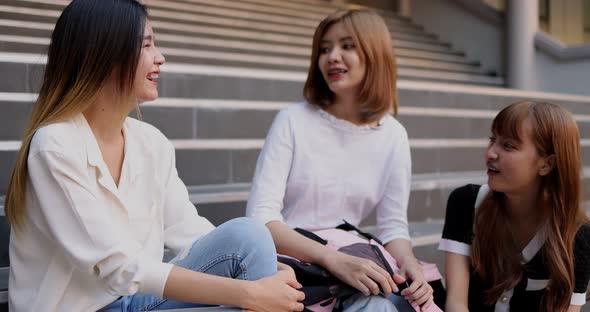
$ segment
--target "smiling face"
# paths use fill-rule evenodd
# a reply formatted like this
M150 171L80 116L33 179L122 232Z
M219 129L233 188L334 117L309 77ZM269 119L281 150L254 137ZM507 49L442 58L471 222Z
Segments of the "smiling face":
M351 34L341 22L337 22L328 28L321 40L318 62L318 66L324 79L332 92L337 95L342 95L350 93L358 95L359 90L366 73L366 66L358 54Z
M165 61L163 56L156 47L154 41L154 36L152 28L149 22L147 20L145 24L144 35L141 51L135 77L133 91L138 103L155 100L158 97L157 82L160 72L160 67Z
M488 185L492 190L508 194L523 194L527 192L533 191L539 188L541 177L549 173L550 169L549 159L546 157L541 157L538 153L532 137L532 126L529 120L525 119L521 124L519 131L519 138L500 135L496 133L492 135L486 153L486 160L488 180Z

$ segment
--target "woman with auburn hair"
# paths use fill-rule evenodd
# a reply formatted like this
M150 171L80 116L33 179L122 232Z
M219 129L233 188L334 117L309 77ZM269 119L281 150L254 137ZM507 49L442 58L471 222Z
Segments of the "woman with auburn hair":
M310 230L333 228L345 220L356 226L375 209L377 216L377 236L401 267L400 275L414 281L401 293L410 301L426 307L432 303L432 289L425 279L420 265L413 254L408 231L407 208L410 190L411 168L410 150L406 129L393 117L397 115L396 72L395 58L389 32L381 17L368 10L351 10L337 12L325 18L319 25L314 34L309 72L304 88L305 102L287 107L276 116L258 160L246 214L264 222L271 232L278 252L307 262L321 265L341 280L363 293L345 302L346 310L395 311L394 305L385 298L373 296L361 300L362 295L378 295L381 288L386 295L398 290L396 283L388 273L369 260L353 257L331 249L299 234L292 229L297 227Z
M158 98L157 82L161 66L165 60L154 44L154 35L144 6L133 0L74 0L64 9L53 31L43 83L14 169L5 204L11 225L10 256L9 303L11 311L147 311L199 306L203 304L225 304L258 311L301 311L303 295L291 269L286 267L277 273L276 251L270 233L263 225L246 218L233 220L216 228L197 213L176 170L174 148L162 133L145 123L126 116L141 103ZM162 263L165 245L179 254L169 263Z
M468 185L454 190L449 198L440 249L446 251L447 311L580 311L580 307L585 304L585 294L590 276L590 222L581 207L581 178L580 139L577 126L571 114L558 105L526 101L512 104L501 111L493 121L491 128L492 134L486 155L488 185Z

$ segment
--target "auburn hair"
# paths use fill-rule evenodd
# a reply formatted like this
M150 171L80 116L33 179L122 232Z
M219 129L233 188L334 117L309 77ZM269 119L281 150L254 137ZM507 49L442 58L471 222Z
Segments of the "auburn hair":
M574 289L574 244L576 235L581 225L587 224L588 220L582 208L581 156L579 131L573 116L566 110L558 105L531 101L524 101L512 104L502 110L494 119L491 128L492 134L520 141L523 135L525 120L530 123L530 134L538 155L543 157L554 155L556 163L548 175L540 176L540 213L547 218L546 240L543 246L543 259L549 271L550 281L542 306L548 311L566 311L570 304L570 299ZM515 287L523 276L525 268L521 261L521 253L511 235L512 231L506 229L508 218L504 194L491 191L478 209L475 216L472 262L475 271L490 288L484 292L484 301L488 304L494 304L504 291Z
M310 103L325 108L333 104L334 94L330 89L319 68L320 46L323 37L330 27L338 23L342 23L351 36L360 59L366 65L366 72L360 88L359 99L359 110L362 122L370 122L377 121L387 113L392 111L394 116L397 116L398 107L397 90L397 70L392 40L387 26L381 17L372 11L361 9L354 9L345 11L338 11L326 17L316 28L313 39L311 56L307 79L304 86L304 98Z
M116 90L122 102L127 97L131 97L135 75L141 51L145 24L147 20L147 8L135 0L74 0L64 10L58 19L51 37L43 81L38 97L32 111L12 173L5 200L6 215L12 227L18 230L25 224L25 200L27 173L27 166L30 144L35 133L39 128L69 119L82 112L95 101L100 90L113 78L116 83Z

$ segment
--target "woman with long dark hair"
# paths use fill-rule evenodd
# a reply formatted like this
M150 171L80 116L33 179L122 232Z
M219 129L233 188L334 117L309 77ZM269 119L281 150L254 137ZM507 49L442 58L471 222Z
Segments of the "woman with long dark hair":
M590 228L588 219L581 207L581 163L579 130L571 114L558 105L527 101L512 104L501 111L494 120L491 127L492 133L486 155L488 182L485 186L469 185L454 190L449 198L444 229L440 249L446 251L447 311L579 311L586 299L585 294L590 276Z
M153 32L144 6L133 0L73 0L59 17L52 35L44 79L14 168L5 203L7 216L11 224L9 302L11 311L142 311L225 304L260 311L300 311L304 307L297 301L304 299L293 273L286 269L277 272L276 252L269 232L263 225L246 218L237 219L216 227L197 213L176 170L174 148L162 133L145 123L126 116L142 102L155 100L158 96L157 83L164 58L155 46ZM162 263L165 245L178 254L170 263Z

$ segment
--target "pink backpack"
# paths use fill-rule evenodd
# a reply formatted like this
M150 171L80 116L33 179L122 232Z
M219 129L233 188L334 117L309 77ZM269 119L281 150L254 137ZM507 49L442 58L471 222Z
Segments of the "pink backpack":
M295 229L301 234L309 238L317 241L333 249L348 253L346 249L361 248L362 250L363 245L370 245L371 249L378 250L377 254L381 257L381 261L374 261L379 265L383 265L378 262L383 262L387 271L399 272L399 267L396 261L385 249L380 241L370 234L360 231L359 229L345 221L345 223L337 228L317 231L312 233L301 229ZM438 269L435 264L421 262L423 269L423 273L427 281L432 285L433 282L439 284L434 289L445 292L441 282L442 277ZM334 310L339 298L335 297L330 297L326 299L307 306L305 311L320 312L330 312ZM297 274L302 268L307 269L311 265L301 263L293 265L293 259L286 262L280 259L286 259L282 255L279 260L293 266ZM413 307L415 311L432 312L437 312L442 311L436 304L432 304L428 309L423 309L414 303ZM408 286L400 285L400 291ZM299 270L294 267L299 265ZM305 289L306 284L302 283Z

